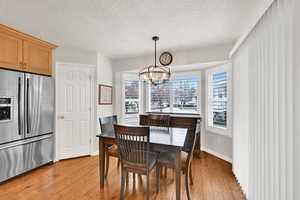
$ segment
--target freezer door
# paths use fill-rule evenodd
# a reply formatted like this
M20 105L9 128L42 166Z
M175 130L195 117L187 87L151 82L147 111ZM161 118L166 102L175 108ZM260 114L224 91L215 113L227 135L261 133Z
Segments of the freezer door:
M24 73L0 69L0 144L6 143L18 140L24 138L24 118L23 120L24 112Z
M38 137L30 138L2 145L0 145L0 183L8 179L43 165L52 161L53 161L54 151L54 145L53 134L50 134L41 136Z
M51 133L54 131L54 83L51 77L44 76L31 74L25 74L25 138Z

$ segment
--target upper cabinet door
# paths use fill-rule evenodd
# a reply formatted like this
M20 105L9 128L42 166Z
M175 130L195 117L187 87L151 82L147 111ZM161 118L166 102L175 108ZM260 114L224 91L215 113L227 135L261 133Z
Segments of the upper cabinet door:
M22 70L22 61L23 57L22 52L22 43L23 43L22 39L17 38L10 35L4 32L0 32L0 67L9 69L18 70Z
M52 61L51 51L52 50L47 47L40 45L36 43L24 40L24 49L23 47L24 53L24 58L23 62L24 62L23 70L25 71L39 74L50 75L52 74Z

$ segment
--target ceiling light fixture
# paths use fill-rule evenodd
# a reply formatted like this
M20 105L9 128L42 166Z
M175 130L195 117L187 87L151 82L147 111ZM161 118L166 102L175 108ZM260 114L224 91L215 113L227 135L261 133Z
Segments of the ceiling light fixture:
M157 36L153 36L152 39L155 43L155 57L154 65L151 65L143 68L139 74L140 79L146 82L156 85L163 83L168 80L169 80L171 75L170 70L171 69L167 66L158 66L156 62L157 58L156 53L156 44L159 39L159 37Z

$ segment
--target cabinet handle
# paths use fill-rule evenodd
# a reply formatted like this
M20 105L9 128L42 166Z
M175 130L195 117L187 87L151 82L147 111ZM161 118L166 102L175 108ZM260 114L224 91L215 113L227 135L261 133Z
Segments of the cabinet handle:
M27 64L23 62L23 68L26 69Z
M23 66L23 62L19 62L19 66Z

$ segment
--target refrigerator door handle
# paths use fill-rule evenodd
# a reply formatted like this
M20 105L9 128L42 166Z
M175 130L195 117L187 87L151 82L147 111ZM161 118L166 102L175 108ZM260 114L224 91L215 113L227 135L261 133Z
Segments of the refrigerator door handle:
M30 88L29 78L27 78L26 81L26 89L27 87L26 92L26 129L27 129L26 133L29 134L30 132L30 127L29 112L29 86Z
M21 122L21 77L18 77L18 134L21 135L22 135Z

